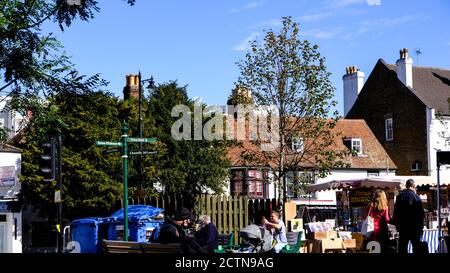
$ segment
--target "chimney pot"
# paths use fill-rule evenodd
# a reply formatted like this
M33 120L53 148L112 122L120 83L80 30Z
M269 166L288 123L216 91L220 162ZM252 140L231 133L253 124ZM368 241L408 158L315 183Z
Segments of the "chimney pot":
M413 60L408 56L408 48L404 48L400 50L400 58L396 63L396 70L398 79L406 86L413 88L413 84L412 71Z
M346 116L355 102L364 84L364 80L365 74L361 71L354 65L346 68L347 74L343 77L344 91L344 115Z

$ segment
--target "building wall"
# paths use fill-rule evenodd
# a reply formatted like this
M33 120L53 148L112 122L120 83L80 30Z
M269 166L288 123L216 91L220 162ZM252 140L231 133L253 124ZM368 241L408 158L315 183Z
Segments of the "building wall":
M427 108L427 116L428 138L428 155L429 159L428 166L428 175L436 179L437 177L437 163L436 152L437 150L446 151L450 151L450 117L446 116L441 118L437 117L434 109ZM440 171L440 175L441 179L446 178L450 177L450 166L441 166Z
M4 167L15 166L15 186L1 187L0 185L0 202L2 206L0 209L0 215L6 215L6 251L12 253L22 253L22 216L21 212L12 212L7 209L8 203L13 201L17 201L17 195L20 191L20 184L19 180L21 169L21 153L4 152L0 152L0 167Z
M8 109L8 104L10 100L9 98L4 99L6 98L4 96L0 96L0 128L8 129L9 130L8 134L8 138L11 138L21 129L23 118L20 114L15 111Z
M370 75L354 105L346 117L349 119L364 119L374 134L387 152L398 168L397 175L428 175L427 127L427 118L425 105L415 96L411 90L403 85L397 78L396 74L379 61ZM393 141L385 141L385 119L388 115L392 115L393 121ZM416 161L421 162L423 168L419 171L411 171L411 165Z

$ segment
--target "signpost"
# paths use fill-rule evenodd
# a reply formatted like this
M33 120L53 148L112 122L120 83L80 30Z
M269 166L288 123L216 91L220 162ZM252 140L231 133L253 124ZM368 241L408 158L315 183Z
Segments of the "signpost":
M158 139L154 138L136 138L128 137L128 124L124 121L121 129L122 133L120 142L108 141L96 141L96 146L106 146L121 147L122 152L123 170L123 186L124 194L123 198L124 218L124 241L128 241L128 155L156 154L156 151L128 152L128 143L156 143ZM111 149L106 151L109 153L118 152L120 149Z

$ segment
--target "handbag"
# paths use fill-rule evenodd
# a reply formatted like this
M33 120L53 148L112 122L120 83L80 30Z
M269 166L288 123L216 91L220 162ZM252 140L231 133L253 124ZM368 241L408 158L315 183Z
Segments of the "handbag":
M371 208L370 208L367 216L363 222L361 232L365 237L369 238L372 234L374 230L374 218L370 216Z

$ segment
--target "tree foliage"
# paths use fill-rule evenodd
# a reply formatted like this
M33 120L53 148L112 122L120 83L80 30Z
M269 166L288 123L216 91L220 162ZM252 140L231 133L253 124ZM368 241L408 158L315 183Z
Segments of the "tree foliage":
M30 204L38 208L43 215L54 215L54 208L53 195L56 188L56 181L49 183L45 183L39 173L39 158L42 154L41 144L49 139L51 131L48 126L60 126L54 133L61 133L63 137L63 190L64 217L71 218L92 215L106 215L110 213L110 209L120 197L121 189L119 174L121 167L120 158L116 155L107 155L103 153L103 149L95 146L95 141L104 139L108 140L120 139L120 123L119 119L121 106L120 100L102 92L94 92L87 94L78 94L68 93L51 97L47 103L41 105L40 110L52 112L48 117L57 116L57 119L31 118L29 125L21 134L22 138L17 138L15 145L23 149L22 162L22 201L26 204ZM58 123L54 123L56 119Z
M320 55L317 45L312 45L309 41L300 39L300 30L298 24L289 17L283 17L283 26L278 34L271 30L266 31L262 44L252 40L251 47L244 59L238 63L241 74L238 81L239 85L251 90L256 104L261 105L270 105L276 109L273 114L277 113L279 120L278 133L274 129L272 132L277 134L278 140L272 151L263 151L261 159L265 163L270 162L276 166L275 176L279 181L284 182L287 172L314 170L319 177L325 177L333 167L343 166L342 160L344 152L332 150L334 135L332 131L339 117L335 111L329 119L330 107L337 105L332 99L334 92L334 88L331 84L325 64L325 58ZM298 151L292 151L292 143L297 140L302 140L303 148ZM280 183L280 196L286 186ZM302 181L298 179L294 181Z
M172 125L175 120L171 115L172 108L176 105L182 104L188 106L192 109L193 103L187 96L186 86L181 87L175 82L171 82L159 86L154 94L150 97L149 106L149 114L155 119L155 134L164 144L164 154L157 161L157 171L155 174L155 182L160 183L168 193L173 193L193 195L199 193L204 193L206 189L210 189L218 193L222 193L225 186L225 182L228 174L229 163L226 158L226 148L225 143L221 141L193 140L175 140L171 134L171 129Z
M93 0L82 0L78 5L71 4L66 0L24 0L18 1L0 0L0 93L6 97L12 95L21 96L25 99L32 99L36 97L49 96L63 92L87 93L100 87L108 85L106 81L102 80L98 74L90 76L80 75L73 64L63 51L63 45L50 33L43 33L42 26L45 22L52 21L58 24L62 30L71 25L75 19L86 21L92 20L99 9L97 1ZM135 1L127 0L128 4L133 5Z

